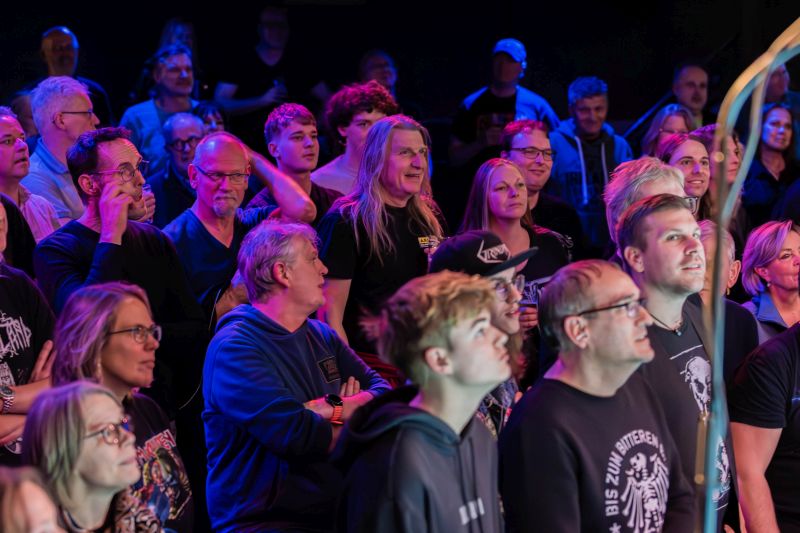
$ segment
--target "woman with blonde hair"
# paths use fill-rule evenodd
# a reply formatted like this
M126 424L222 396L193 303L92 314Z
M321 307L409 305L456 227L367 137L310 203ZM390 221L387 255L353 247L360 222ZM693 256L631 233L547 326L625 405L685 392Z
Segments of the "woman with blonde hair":
M57 386L83 380L99 383L108 388L123 407L132 424L139 464L144 474L132 487L132 495L154 513L166 528L180 532L192 532L194 504L188 478L176 445L175 434L166 415L154 401L138 392L138 388L148 387L152 383L155 354L161 335L160 327L154 324L147 296L139 286L118 282L83 287L71 295L55 326L55 359L53 367L53 384ZM162 466L167 459L171 474L168 478L151 475L153 463Z
M659 145L664 139L670 135L678 133L688 133L693 122L690 111L680 104L669 104L659 110L652 120L650 126L642 139L641 152L641 156L654 156Z
M79 381L48 390L39 395L29 412L23 435L23 463L39 468L58 505L62 526L71 533L88 531L137 533L163 531L158 519L131 494L130 486L141 477L129 421L114 393L100 385L84 381Z
M750 234L744 251L742 279L744 288L753 299L743 305L756 317L759 329L759 342L762 343L780 333L800 321L800 284L798 278L800 271L800 228L791 221L772 221L758 227Z
M402 115L394 115L377 120L368 133L355 187L352 193L337 200L318 226L321 243L320 257L329 270L325 285L326 303L317 315L332 327L354 350L375 354L375 346L359 325L364 312L375 317L386 299L407 281L427 272L429 254L444 235L437 208L431 198L430 177L430 138L426 129L412 118Z

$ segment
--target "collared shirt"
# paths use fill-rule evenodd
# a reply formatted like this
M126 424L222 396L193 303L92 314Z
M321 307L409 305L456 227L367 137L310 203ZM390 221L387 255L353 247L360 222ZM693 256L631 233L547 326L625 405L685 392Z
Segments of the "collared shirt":
M751 312L756 319L758 327L759 345L780 333L784 331L789 327L781 316L768 292L762 292L753 297L751 301L744 303L743 306Z
M58 216L52 204L41 196L32 193L25 187L20 184L19 191L19 207L31 230L36 241L39 242L40 240L61 227Z
M21 182L30 192L47 200L53 207L60 221L79 218L83 213L85 209L68 169L65 164L61 163L47 148L40 137L35 152L31 157L29 173Z

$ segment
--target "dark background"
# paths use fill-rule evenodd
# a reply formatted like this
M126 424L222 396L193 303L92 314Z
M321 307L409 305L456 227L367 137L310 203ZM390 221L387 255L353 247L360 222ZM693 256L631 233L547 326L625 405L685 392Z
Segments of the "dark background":
M708 60L712 78L710 100L719 102L728 86L800 13L798 0L706 0L641 2L631 9L621 2L591 3L496 0L478 2L390 1L290 2L290 46L309 57L302 67L327 79L332 88L355 79L358 59L367 48L384 48L398 61L400 94L420 105L427 118L450 117L464 97L487 82L491 47L498 38L513 36L523 41L529 53L525 85L546 97L561 116L566 115L566 87L577 75L597 75L609 82L610 118L619 122L634 120L669 90L674 64L687 58ZM79 74L104 84L120 116L145 59L155 51L164 20L181 15L195 23L198 46L198 63L212 85L221 64L236 64L237 54L255 44L258 5L238 2L214 2L215 8L199 11L195 2L146 0L139 2L78 3L54 5L25 1L6 4L2 18L0 99L42 74L37 50L42 31L60 23L73 29L80 41ZM800 86L800 59L789 64L795 90Z

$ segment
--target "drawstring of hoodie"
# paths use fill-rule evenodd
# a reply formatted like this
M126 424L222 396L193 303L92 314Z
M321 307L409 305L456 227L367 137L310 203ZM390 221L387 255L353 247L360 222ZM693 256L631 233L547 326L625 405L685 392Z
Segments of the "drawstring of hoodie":
M477 479L477 471L478 473L475 457L475 452L472 437L470 434L468 437L469 448L473 470L472 473L473 489L474 499L478 516L478 527L480 532L484 531L483 526L482 528L483 522L482 515L484 514L483 503L480 497Z
M582 201L583 205L588 205L590 200L588 189L588 181L585 162L583 153L581 140L577 135L574 138L576 142L580 162L582 182ZM607 167L605 147L604 141L601 145L601 161L603 173L604 185L608 184L609 175Z

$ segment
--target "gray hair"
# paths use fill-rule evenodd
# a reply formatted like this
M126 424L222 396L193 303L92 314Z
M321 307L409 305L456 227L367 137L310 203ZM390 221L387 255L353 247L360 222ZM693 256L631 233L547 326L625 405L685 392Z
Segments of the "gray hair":
M705 243L712 239L716 239L717 224L711 220L705 219L697 222L701 230L701 241ZM723 244L725 252L732 263L735 259L735 242L730 232L726 228L723 232Z
M190 113L180 112L169 117L163 125L162 130L164 138L169 142L173 139L172 135L175 128L181 123L189 122L190 123L194 123L200 130L202 135L204 124L202 119Z
M639 192L644 184L653 181L663 179L673 179L683 190L684 186L684 176L680 171L653 157L642 157L635 160L624 162L617 166L605 188L604 195L607 222L612 240L616 241L616 226L619 219L628 207L640 199Z
M554 347L563 351L573 349L574 345L564 332L563 325L564 318L584 311L593 307L595 303L591 289L597 278L602 276L603 271L609 269L619 269L618 265L601 260L592 259L574 262L559 269L544 287L538 304L539 318L539 324L544 339Z
M61 107L67 99L81 95L89 96L88 89L86 85L68 76L56 76L47 78L38 84L31 94L31 104L34 122L38 130L42 132L46 125L52 121L55 114L61 111Z
M274 290L276 285L272 271L275 264L279 262L290 263L295 260L298 250L292 244L296 237L308 240L315 248L318 244L318 238L315 231L309 225L301 223L284 223L274 220L266 220L248 233L241 246L238 257L238 272L243 279L249 299L253 303L265 301Z

